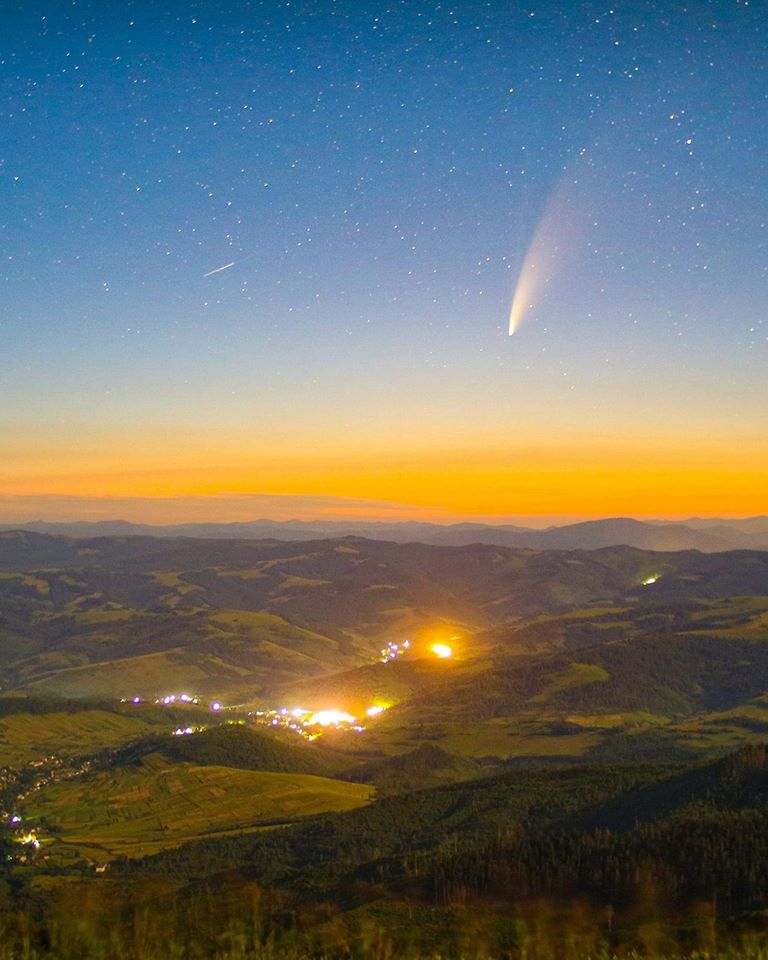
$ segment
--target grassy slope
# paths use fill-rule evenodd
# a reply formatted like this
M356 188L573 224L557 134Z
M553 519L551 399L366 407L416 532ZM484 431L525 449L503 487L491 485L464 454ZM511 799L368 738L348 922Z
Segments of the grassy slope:
M119 856L141 856L214 834L253 829L323 812L350 810L369 802L371 787L305 774L254 772L223 767L173 763L154 753L137 765L119 768L75 781L55 784L26 802L25 814L34 820L44 817L59 838L50 849L56 858L65 855L64 845L78 852L109 859Z
M84 712L38 714L20 713L0 717L0 766L19 767L52 754L64 757L73 757L94 753L104 748L119 746L158 730L158 725L139 717L129 717L103 710L89 710Z
M27 684L26 688L31 694L93 698L104 697L117 699L138 696L151 698L191 690L201 695L215 696L218 691L243 686L251 689L248 679L250 672L216 657L204 654L193 657L181 648L60 670L53 675Z
M332 777L348 764L347 756L328 751L319 743L309 743L288 733L284 737L240 724L223 724L189 736L163 738L159 751L171 759L201 765L225 766L246 770L311 774ZM358 782L371 782L362 777L357 777Z

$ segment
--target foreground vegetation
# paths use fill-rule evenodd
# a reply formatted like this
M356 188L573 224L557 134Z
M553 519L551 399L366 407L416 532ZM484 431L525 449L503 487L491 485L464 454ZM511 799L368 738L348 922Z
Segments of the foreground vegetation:
M723 955L759 956L768 939L768 754L763 746L746 748L719 761L691 766L644 766L525 771L384 798L358 810L308 817L280 829L212 837L144 858L118 859L100 876L85 861L67 868L39 857L26 865L6 864L0 904L5 956L37 956L60 960L116 957L329 958L451 957L502 958Z
M343 914L330 905L313 903L298 911L286 911L280 895L253 884L238 883L223 889L202 888L181 898L173 890L159 884L139 890L94 893L79 885L39 899L24 913L4 911L1 917L1 960L160 960L161 956L189 960L390 960L401 957L405 960L594 960L656 958L744 957L760 960L768 955L768 935L754 924L717 922L712 903L701 903L671 920L639 912L646 920L629 931L611 911L593 909L581 899L568 902L541 900L503 911L498 904L471 903L447 908L387 903L376 911L357 909Z

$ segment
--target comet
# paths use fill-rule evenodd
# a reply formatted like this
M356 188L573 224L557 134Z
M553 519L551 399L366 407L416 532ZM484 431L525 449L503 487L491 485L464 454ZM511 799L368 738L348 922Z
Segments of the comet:
M531 240L520 272L512 301L509 318L509 336L517 332L531 310L541 297L544 288L549 281L555 265L557 249L555 225L559 219L556 212L559 207L557 200L559 191L556 190L548 203Z
M537 249L537 236L535 236L524 261L518 280L512 302L509 318L509 335L512 336L520 328L528 313L535 305L543 287L547 281L547 273L553 258L547 255L545 250Z
M204 279L218 273L229 269L235 265L236 261L233 261L214 269L202 275Z
M573 252L577 235L582 233L587 221L587 211L584 207L584 198L578 194L578 180L564 174L550 195L525 255L513 296L509 317L509 335L516 333L528 317L530 312L542 299L545 289L554 277L557 268L561 267L566 254Z

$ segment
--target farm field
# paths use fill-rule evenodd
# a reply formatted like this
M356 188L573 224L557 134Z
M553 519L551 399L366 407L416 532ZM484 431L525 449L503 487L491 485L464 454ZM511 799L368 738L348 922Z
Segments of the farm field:
M118 768L75 781L58 783L28 801L23 810L24 816L49 823L53 839L49 842L48 851L55 860L88 855L107 860L122 856L143 856L206 837L273 826L320 813L348 811L367 804L373 795L369 785L348 783L311 775L246 771L223 767L173 763L154 753L135 766Z
M34 762L52 754L62 757L73 757L95 753L104 748L119 746L166 727L138 716L132 717L104 710L87 710L78 712L18 713L0 717L0 766L19 767Z

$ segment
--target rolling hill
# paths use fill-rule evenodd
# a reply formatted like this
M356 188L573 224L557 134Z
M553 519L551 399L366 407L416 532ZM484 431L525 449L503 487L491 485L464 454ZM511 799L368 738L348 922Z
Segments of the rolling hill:
M209 928L248 937L258 951L267 937L337 956L374 929L390 955L466 955L480 935L492 956L513 956L519 947L557 956L566 935L594 954L596 929L617 953L656 938L714 955L714 912L753 931L768 900L768 785L763 741L768 734L768 553L656 552L614 545L595 550L533 550L481 544L451 547L349 538L292 542L111 537L80 540L14 531L0 536L0 665L6 695L0 698L0 832L6 875L41 909L58 909L51 930L61 930L68 896L84 904L98 944L113 926L132 943L132 920L103 926L100 911L114 893L118 911L145 901L159 929L200 915L206 903L216 915ZM302 729L289 708L346 710L360 721ZM183 689L201 702L154 704L154 697ZM253 905L254 929L243 926L243 903ZM434 656L435 641L451 647L451 657ZM469 903L471 925L455 923Z
M423 782L464 776L474 763L542 758L549 762L594 761L638 757L675 759L723 751L764 731L768 679L768 554L744 550L721 554L648 552L620 546L591 551L532 551L482 545L447 547L353 539L298 542L115 537L86 540L18 532L0 534L0 661L7 690L88 698L153 698L182 693L260 708L344 709L358 717L372 703L389 709L368 723L364 738L343 730L326 730L325 741L368 762L414 751L427 741L451 756L444 775L434 771ZM429 650L435 639L453 644L454 657L440 662ZM410 640L393 662L381 662L383 645ZM380 772L391 788L392 770Z
M97 772L76 781L55 783L41 794L30 797L20 808L26 818L45 821L52 837L46 848L50 855L65 862L90 857L106 860L122 856L143 856L200 838L229 833L243 834L324 812L349 810L370 801L371 787L307 774L242 770L231 767L170 762L158 754L148 754L138 763Z

